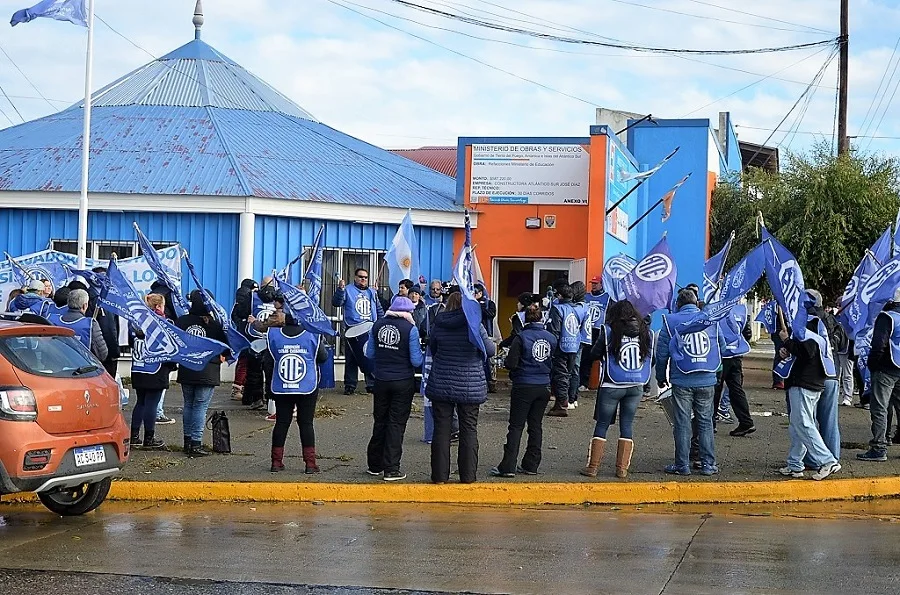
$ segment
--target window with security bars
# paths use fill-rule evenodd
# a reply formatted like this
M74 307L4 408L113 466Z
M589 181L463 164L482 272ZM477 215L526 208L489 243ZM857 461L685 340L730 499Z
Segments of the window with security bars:
M119 260L141 255L139 244L134 241L117 241L95 240L86 242L86 257L99 260L109 260L114 252ZM77 240L62 239L50 241L51 249L77 256ZM158 250L177 244L174 240L169 242L151 242L154 248Z

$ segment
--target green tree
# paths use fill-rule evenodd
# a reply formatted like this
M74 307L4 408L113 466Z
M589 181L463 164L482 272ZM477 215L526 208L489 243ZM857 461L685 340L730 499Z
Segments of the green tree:
M832 303L840 297L855 268L867 249L894 219L900 205L900 163L897 159L878 154L854 153L841 157L832 154L831 147L826 143L815 146L808 153L788 154L780 172L776 174L754 169L738 177L723 180L714 191L712 203L710 249L712 253L722 248L733 229L736 235L727 266L732 266L759 242L756 215L762 211L767 229L795 254L803 271L807 287L819 289L828 303Z

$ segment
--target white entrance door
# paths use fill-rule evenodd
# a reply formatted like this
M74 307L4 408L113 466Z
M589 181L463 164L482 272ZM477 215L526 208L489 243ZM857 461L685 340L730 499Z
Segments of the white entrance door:
M569 277L569 282L572 283L579 281L586 283L586 259L578 259L570 262Z
M544 295L557 279L563 278L570 282L572 281L571 272L572 260L566 259L558 259L554 260L534 260L533 278L534 292Z

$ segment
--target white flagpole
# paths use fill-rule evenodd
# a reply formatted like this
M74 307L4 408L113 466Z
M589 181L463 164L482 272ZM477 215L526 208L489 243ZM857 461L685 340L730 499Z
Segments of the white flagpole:
M94 28L94 0L88 0L88 30L85 79L85 96L83 109L84 119L82 157L82 181L79 205L78 234L78 268L84 269L86 262L86 248L88 224L88 195L91 109L92 63Z

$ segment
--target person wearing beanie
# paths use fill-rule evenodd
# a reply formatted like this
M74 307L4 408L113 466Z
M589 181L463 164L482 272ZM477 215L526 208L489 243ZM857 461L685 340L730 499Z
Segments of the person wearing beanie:
M369 334L365 349L366 356L373 364L374 389L373 408L373 432L367 448L367 472L371 475L383 475L384 481L398 481L406 478L406 474L401 470L402 446L415 392L415 369L424 363L419 333L412 314L417 307L407 296L396 296L391 303L386 315L375 322Z
M847 336L833 316L824 310L822 294L814 289L807 289L806 306L808 320L816 320L822 323L824 331L821 336L828 341L829 355L834 365L826 369L825 387L817 404L815 417L817 426L824 442L829 451L839 460L841 451L841 441L838 420L839 398L839 386L837 372L837 355L842 338ZM805 461L812 468L812 459L808 456Z
M221 384L220 373L221 364L225 359L227 351L219 356L212 358L203 370L197 371L179 365L176 381L181 384L184 402L183 414L184 453L191 458L202 457L208 454L202 447L202 442L206 420L206 415L215 387ZM174 323L177 327L193 335L205 337L227 344L227 338L221 324L212 317L204 302L202 294L198 289L189 294L190 309L188 313L178 318Z
M875 320L868 362L871 377L872 395L870 401L870 414L872 426L872 438L867 452L857 455L858 460L882 462L887 461L887 448L888 444L887 409L896 401L895 389L900 388L900 288L896 288L892 301L887 302Z
M318 396L319 366L327 360L328 354L320 335L307 331L295 321L291 313L279 309L265 321L256 323L257 330L265 332L267 349L263 354L263 367L269 371L279 370L278 374L269 373L266 390L275 404L275 423L272 434L271 451L271 473L285 471L284 452L287 435L295 413L300 436L301 449L306 475L320 472L317 462L314 421ZM283 306L282 298L276 297L274 303Z
M24 288L24 292L11 301L9 310L17 312L30 312L39 316L46 316L50 307L54 303L43 296L44 287L43 283L39 280L32 279Z
M427 313L427 308L422 296L422 291L418 285L415 285L408 290L407 296L414 306L412 313L415 325L420 332L424 324Z
M258 283L253 279L247 278L242 281L240 287L236 290L234 305L231 312L231 319L235 328L240 329L247 328L249 318L252 313L252 294L258 290ZM243 350L239 356L235 368L232 389L232 400L243 401L244 388L246 381L248 369L248 361L250 357L249 350ZM245 405L252 404L246 401Z

